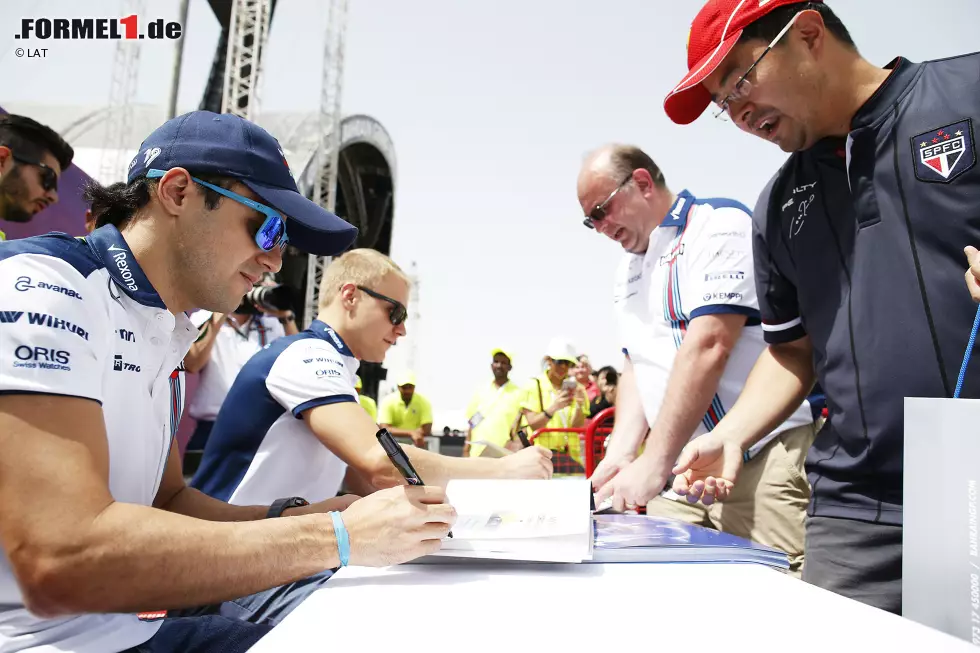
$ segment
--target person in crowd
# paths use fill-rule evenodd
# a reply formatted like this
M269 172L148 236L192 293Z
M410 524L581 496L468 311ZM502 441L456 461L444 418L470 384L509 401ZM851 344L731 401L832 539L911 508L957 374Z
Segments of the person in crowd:
M416 377L412 371L403 371L397 381L398 392L389 394L382 399L379 408L379 423L390 431L395 436L401 438L409 438L416 447L425 447L426 438L431 436L433 416L431 403L426 397L416 391Z
M409 286L407 276L390 258L372 249L354 249L331 261L320 285L318 316L304 332L281 338L251 358L238 375L219 413L199 469L191 484L206 494L236 504L261 503L278 496L299 495L316 502L336 496L349 469L360 478L349 478L349 487L389 488L406 482L376 439L379 428L357 402L354 377L361 361L382 363L388 349L405 335ZM443 486L452 478L549 478L552 471L548 453L535 447L500 460L452 458L408 445L404 449L425 484ZM386 420L382 406L380 418Z
M186 447L184 466L190 473L196 471L189 466L189 454L199 455L204 449L218 413L236 376L252 356L282 336L299 333L292 310L274 310L249 300L247 296L232 313L198 311L190 316L199 334L184 359L185 371L200 374L199 384L188 408L189 415L196 420L196 427Z
M99 196L91 199L91 204L89 209L87 209L84 218L84 227L87 235L99 227L107 223L102 219L102 215L108 207L103 202L103 196ZM105 197L114 197L124 190L127 185L126 181L120 181L106 187Z
M863 58L841 19L823 2L710 0L694 19L687 55L689 71L665 100L664 109L673 122L689 124L714 102L713 114L791 154L759 196L753 216L755 277L767 349L760 355L739 399L712 433L689 444L678 463L674 489L696 501L728 500L744 480L743 454L794 411L818 379L826 396L829 418L809 453L806 466L813 491L807 517L804 580L871 605L901 614L904 397L951 397L976 310L967 293L951 291L949 281L962 275L962 245L979 242L980 178L970 117L980 114L980 87L976 83L980 53L917 64L899 56L882 69ZM963 397L980 394L980 367L967 369Z
M748 209L732 199L700 199L688 191L672 192L657 164L643 150L631 145L607 145L587 156L578 179L578 196L589 227L619 243L625 251L614 290L614 306L626 358L619 388L616 422L604 457L591 477L600 502L610 497L616 511L645 505L649 514L670 517L732 533L787 552L793 573L798 573L803 563L803 524L810 490L803 475L803 458L816 433L808 406L800 406L747 453L746 479L725 507L693 505L671 492L662 496L673 467L685 443L711 432L738 398L753 363L765 348L752 272L751 216Z
M357 392L358 402L373 420L377 420L378 411L377 404L373 398L362 393L362 381L360 375L355 375L355 391Z
M563 338L553 338L548 344L544 361L545 370L542 374L532 379L523 389L524 398L521 404L522 417L520 425L526 426L531 432L546 428L553 429L581 428L589 415L589 403L584 388L568 373L578 362L574 346ZM575 434L555 432L541 434L534 440L535 444L555 452L561 473L581 473L584 461L580 438Z
M58 181L63 171L70 166L74 155L72 147L52 129L28 117L11 114L0 116L0 220L18 223L29 222L38 213L58 201ZM0 230L0 242L6 238Z
M464 447L464 455L475 457L483 456L487 447L484 442L506 449L511 443L513 431L520 413L520 405L523 398L522 388L508 378L512 368L512 355L498 347L491 352L491 371L494 379L489 383L484 383L476 390L467 407L466 412L468 427L466 433L466 443Z
M586 354L580 354L577 358L575 365L570 372L577 382L585 388L587 397L590 402L596 399L600 394L600 390L595 379L595 373L591 365L589 358Z
M590 413L593 417L603 410L610 407L615 406L618 387L618 381L619 375L617 370L611 366L604 366L598 370L596 383L599 389L599 395L590 402Z
M331 498L316 504L288 496L267 505L234 506L184 486L172 415L179 403L172 377L198 332L184 313L197 308L229 313L263 273L278 271L285 242L316 255L337 255L353 243L357 230L299 194L276 140L262 128L234 115L195 111L168 121L145 138L130 166L125 187L113 191L93 183L87 199L103 204L105 225L82 239L57 233L0 243L0 298L12 317L0 330L0 348L7 362L0 370L0 593L0 651L69 650L79 653L114 651L245 651L341 565L381 566L406 561L439 549L456 516L439 487L395 487L357 501ZM146 610L166 611L165 619L137 614Z

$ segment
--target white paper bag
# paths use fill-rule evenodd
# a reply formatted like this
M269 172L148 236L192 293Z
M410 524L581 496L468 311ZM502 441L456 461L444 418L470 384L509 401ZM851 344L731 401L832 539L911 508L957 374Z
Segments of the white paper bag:
M977 536L980 505L980 399L905 398L903 522L903 616L980 646L980 541Z

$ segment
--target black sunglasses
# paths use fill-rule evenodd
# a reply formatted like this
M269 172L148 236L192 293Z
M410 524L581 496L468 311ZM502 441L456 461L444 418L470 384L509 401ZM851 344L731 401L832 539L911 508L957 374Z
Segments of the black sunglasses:
M384 301L392 305L389 311L389 317L392 325L397 326L405 322L407 315L407 308L400 302L363 286L358 285L357 288L372 297L379 300Z
M58 175L51 167L38 160L31 160L12 153L12 158L16 161L23 164L34 166L40 169L41 174L40 181L43 190L48 191L56 190L58 183Z
M583 220L583 224L590 229L595 229L595 223L599 222L607 217L607 208L612 199L632 180L633 174L632 170L628 175L610 194L603 202L597 205Z

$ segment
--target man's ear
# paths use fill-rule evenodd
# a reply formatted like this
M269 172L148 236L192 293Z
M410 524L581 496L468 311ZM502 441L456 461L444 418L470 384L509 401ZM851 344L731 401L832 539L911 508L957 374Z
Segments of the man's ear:
M798 32L803 42L811 52L816 53L822 50L825 40L827 29L822 17L818 11L814 10L807 10L802 12L796 20L794 27Z
M342 304L346 310L351 310L357 302L357 289L355 284L347 283L342 286L340 290Z
M158 182L155 191L156 198L162 207L171 215L176 215L182 212L186 207L189 195L189 187L193 183L189 173L180 167L169 170Z
M4 171L13 165L14 161L12 156L12 152L9 147L0 145L0 171Z

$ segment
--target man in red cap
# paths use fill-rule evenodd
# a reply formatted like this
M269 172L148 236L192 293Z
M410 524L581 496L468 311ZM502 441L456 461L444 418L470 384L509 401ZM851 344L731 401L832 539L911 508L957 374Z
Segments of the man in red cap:
M806 464L812 492L806 525L804 580L892 612L901 612L904 397L951 397L976 308L961 285L963 245L980 241L980 170L977 166L972 116L980 115L980 88L976 83L980 54L922 63L897 58L882 69L862 58L843 24L824 3L783 0L709 0L692 23L688 46L688 73L665 99L665 112L677 123L690 124L713 103L712 114L793 153L761 194L754 211L754 267L767 350L759 358L737 403L711 433L688 444L677 462L674 491L707 503L727 498L741 470L743 452L797 407L818 379L827 396L830 418L811 449ZM980 395L980 371L968 370L963 396Z

